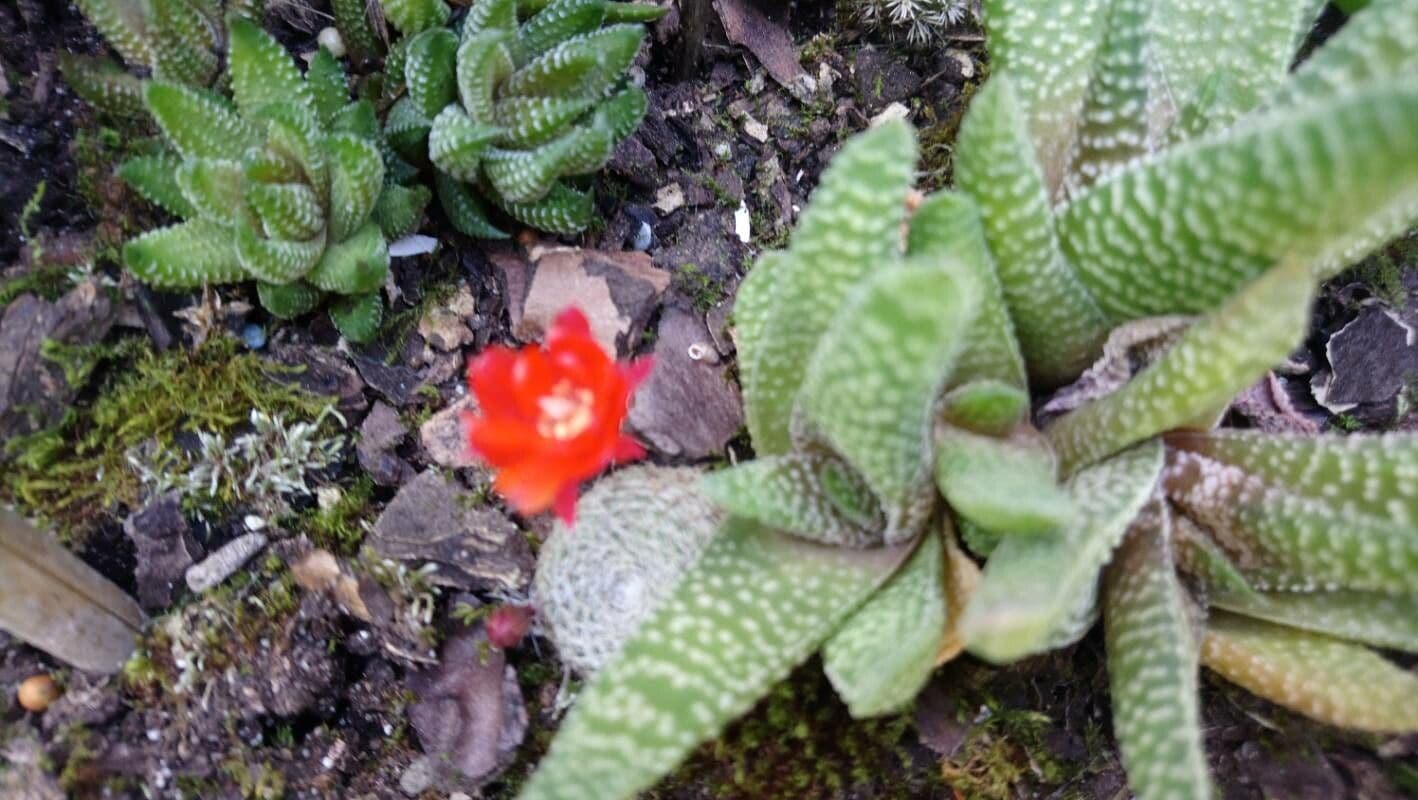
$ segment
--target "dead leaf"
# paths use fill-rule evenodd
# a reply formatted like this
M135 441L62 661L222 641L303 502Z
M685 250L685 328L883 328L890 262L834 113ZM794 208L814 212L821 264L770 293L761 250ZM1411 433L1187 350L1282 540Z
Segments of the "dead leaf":
M981 577L980 567L958 544L953 528L946 532L944 556L946 561L947 628L936 661L937 666L952 660L964 650L965 641L959 629L959 625L969 601L978 587Z
M770 18L750 0L714 0L713 5L719 16L729 40L748 49L776 81L800 99L804 99L804 93L812 79L799 62L797 50L791 36L782 24Z
M0 508L0 627L48 654L78 668L101 673L117 672L132 654L143 615L137 604L116 586L44 532L38 530L12 511Z

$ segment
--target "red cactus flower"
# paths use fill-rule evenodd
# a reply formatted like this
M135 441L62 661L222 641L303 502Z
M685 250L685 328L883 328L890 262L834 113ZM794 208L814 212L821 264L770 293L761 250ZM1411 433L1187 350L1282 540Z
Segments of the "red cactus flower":
M528 516L552 508L569 526L574 520L574 509L580 484L613 463L640 460L646 452L636 440L620 432L633 393L653 366L649 357L618 365L596 344L585 316L574 306L559 313L546 337L544 349L529 345L519 351L501 346L488 347L468 364L468 385L478 400L482 413L464 415L471 450L497 471L493 486L518 512Z
M519 644L530 628L532 612L528 607L504 605L493 610L488 616L484 624L489 643L500 649L511 649Z

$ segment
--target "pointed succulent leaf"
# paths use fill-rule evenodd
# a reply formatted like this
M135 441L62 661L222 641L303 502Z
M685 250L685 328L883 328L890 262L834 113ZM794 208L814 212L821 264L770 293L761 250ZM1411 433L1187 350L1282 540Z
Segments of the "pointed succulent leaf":
M383 318L383 301L378 291L372 293L341 298L331 306L328 312L331 320L339 333L350 342L358 344L370 341L377 335Z
M387 245L378 225L370 220L346 240L328 246L318 262L305 277L309 283L325 291L345 295L376 294L383 286L388 272L389 256Z
M1261 593L1216 592L1207 597L1210 605L1231 612L1281 625L1382 648L1418 653L1418 596L1393 596L1375 593L1339 590L1335 591Z
M952 257L973 272L981 289L976 317L961 353L952 380L955 384L982 380L997 381L1024 388L1026 384L1025 369L993 260L986 243L978 206L970 196L959 192L941 191L924 198L911 217L906 250L911 255Z
M147 113L143 98L143 82L128 72L110 58L89 56L62 52L59 56L60 68L66 82L79 97L100 111L121 118L137 118Z
M762 386L761 358L774 317L775 283L778 275L792 267L785 263L791 258L787 251L766 251L760 255L737 288L733 304L733 337L737 355L740 382L751 434L760 428L754 424L755 413L746 409L757 407L750 404L749 398L759 398ZM757 446L760 456L767 454L762 443Z
M308 109L312 107L311 93L289 53L257 23L245 17L233 16L228 23L228 69L233 95L238 106L248 119L253 119L262 114L264 108L271 103L294 103Z
M218 71L219 59L216 52L217 40L210 19L188 0L152 0L154 35L151 44L153 52L153 76L160 79L197 86L209 84Z
M805 452L759 458L706 476L702 482L704 495L731 514L756 521L764 526L820 543L857 548L879 546L882 542L883 514L869 486L842 460L829 454Z
M925 685L934 668L947 632L948 615L944 551L938 531L929 531L904 566L843 623L822 648L823 670L855 719L895 713L907 707Z
M941 414L945 422L962 430L989 436L1000 436L1008 433L1024 420L1029 411L1030 398L1026 390L1015 384L989 380L977 380L953 388L943 396Z
M833 325L826 331L807 368L794 422L795 438L824 440L859 472L878 498L886 517L885 541L892 544L916 537L934 500L931 484L930 439L938 399L951 372L963 335L972 322L980 291L968 271L951 263L939 268L931 258L925 265L914 260L869 276L866 283L843 304Z
M434 120L428 138L428 151L430 159L443 172L465 182L476 181L480 173L479 169L491 143L497 139L500 133L498 128L476 122L455 104L449 104Z
M251 182L245 186L245 200L261 222L263 231L268 238L304 240L313 238L324 229L326 222L324 210L315 192L305 183L271 183Z
M1418 526L1418 451L1407 437L1395 435L1302 436L1244 430L1220 430L1209 432L1176 432L1167 436L1168 447L1194 453L1234 467L1286 492L1322 500L1342 515L1361 514L1390 519L1407 527Z
M1035 536L1007 536L989 553L980 586L965 613L962 629L971 652L994 663L1006 663L1047 649L1062 638L1060 631L1076 631L1079 619L1090 619L1100 573L1140 509L1152 497L1162 465L1162 447L1150 441L1077 473L1066 486L1078 511L1075 523L1054 533Z
M610 23L649 23L660 19L668 13L668 7L638 2L622 2L614 0L605 3L605 22Z
M1276 263L1301 262L1322 277L1354 261L1374 245L1407 228L1418 216L1418 139L1406 134L1418 125L1418 87L1396 80L1318 104L1273 112L1224 134L1184 145L1087 190L1058 212L1058 227L1063 247L1084 283L1113 322L1157 314L1201 312L1220 304L1226 297Z
M983 559L991 555L1001 540L1002 535L988 530L967 519L962 518L955 520L962 542L970 552Z
M234 244L231 231L210 220L194 219L183 223L149 231L125 243L123 250L123 265L140 280L157 288L185 289L210 284L235 282L245 278Z
M908 546L860 551L820 546L764 530L747 521L730 519L668 598L582 692L536 772L518 795L523 800L609 800L632 797L678 764L700 742L713 736L804 660L899 567L912 548Z
M795 325L775 327L772 336L763 336L743 358L753 360L752 381L744 386L745 412L756 452L764 456L790 450L789 425L794 399L797 395L811 355L849 293L882 264L892 262L900 253L900 229L916 154L913 130L904 123L887 123L849 140L825 171L792 236L789 249L783 257L761 261L757 270L775 266L773 297L774 314L792 316Z
M371 215L386 239L396 240L414 232L418 227L431 196L430 190L423 185L405 186L386 182Z
M525 65L508 77L501 90L505 96L524 95L555 96L592 96L602 94L630 66L645 34L644 26L636 24L608 25L596 31L566 40Z
M616 143L628 137L641 123L648 109L648 99L643 89L636 86L630 86L600 103L596 108L593 119L596 126L605 128Z
M236 250L241 266L257 280L273 283L288 283L301 278L312 269L325 250L326 236L324 232L314 239L302 241L263 238L246 225L238 225L235 229Z
M406 157L417 160L427 153L432 120L423 116L409 96L405 94L390 109L385 122L384 132L390 144L396 151Z
M1340 727L1399 733L1418 730L1418 675L1397 666L1364 647L1323 636L1219 611L1209 619L1202 651L1202 664L1258 695L1310 717Z
M1085 91L1069 160L1069 169L1063 178L1066 191L1074 192L1121 168L1147 152L1155 122L1151 117L1159 111L1149 104L1149 92L1161 81L1150 81L1151 58L1159 45L1149 35L1149 19L1168 3L1154 3L1149 0L1113 0L1106 16L1103 39L1095 56L1092 76Z
M1193 324L1166 353L1114 393L1080 407L1055 421L1046 432L1059 454L1064 474L1141 440L1174 429L1188 427L1224 408L1236 394L1251 385L1271 367L1286 357L1302 337L1309 323L1309 303L1314 287L1304 266L1292 264L1272 269L1248 285L1214 313Z
M451 12L449 6L441 0L380 0L385 18L401 33L406 37L412 37L426 29L444 26Z
M466 235L478 238L503 239L508 237L507 233L494 225L488 218L488 212L483 203L467 185L440 171L434 171L435 186L440 205L454 228Z
M986 0L983 11L994 75L1008 75L1019 91L1018 104L1031 145L1027 151L1038 161L1047 197L1057 197L1073 147L1097 53L1102 44L1112 2L1108 0Z
M465 111L474 121L487 125L496 125L495 102L500 85L515 71L515 62L509 45L510 35L496 30L470 35L466 30L456 55L456 80L459 97ZM502 96L509 96L514 93L504 91Z
M267 131L266 148L268 152L298 165L304 176L304 180L320 199L322 204L329 201L328 188L329 180L329 155L322 143L322 133L314 114L310 109L293 103L277 103L267 104L263 110Z
M1171 451L1164 482L1169 499L1215 537L1224 549L1235 555L1244 573L1257 568L1262 574L1252 581L1262 589L1274 585L1264 574L1268 571L1291 576L1304 588L1334 587L1395 593L1418 593L1418 527L1381 516L1342 511L1328 503L1269 486L1242 471L1195 454Z
M423 117L432 119L449 104L457 100L456 69L456 55L459 45L457 35L445 28L434 28L422 32L409 43L404 73L406 85L413 105Z
M378 54L380 49L378 40L368 18L367 0L332 0L331 8L335 26L352 57L357 60L372 57Z
M556 0L521 26L518 32L522 52L529 58L535 58L565 40L597 30L605 17L606 0Z
M464 20L463 35L465 39L488 32L509 35L515 34L517 29L517 15L522 5L518 0L484 0L474 5Z
M1198 581L1205 590L1237 596L1258 597L1256 590L1234 561L1207 532L1186 516L1174 515L1173 521L1174 537L1174 553L1179 569Z
M76 0L76 4L85 17L91 22L107 42L131 65L151 66L153 62L151 19L147 4L139 0Z
M487 148L483 155L483 171L497 194L511 202L532 202L545 196L552 186L561 176L581 171L577 167L609 156L614 144L607 133L594 127L574 128L557 139L532 150L510 150L494 147Z
M241 161L244 179L249 182L272 183L285 183L306 181L305 174L298 162L270 148L249 148Z
M1044 442L1026 438L1008 439L985 436L944 425L936 437L936 483L953 511L990 530L1002 534L1044 534L1069 526L1076 513L1072 499L1057 481L1055 459Z
M149 81L145 86L145 103L168 141L183 157L240 159L246 149L260 141L257 130L240 117L222 98L209 92L159 81Z
M1015 84L1007 75L997 75L976 95L961 126L955 161L955 177L960 188L974 196L980 207L984 229L1025 360L1033 377L1046 385L1059 385L1077 376L1097 354L1106 333L1104 318L1071 266L1063 256L1055 230L1044 175L1034 157L1024 114L1016 95Z
M185 197L176 177L177 172L183 161L169 152L157 155L133 157L124 161L116 170L119 177L142 196L177 217L189 218L197 215L197 210Z
M294 282L286 284L272 284L258 281L257 286L258 298L262 307L273 316L282 319L292 319L307 313L316 306L320 298L320 292L304 282Z
M1104 620L1114 728L1130 788L1139 800L1205 799L1213 796L1201 734L1198 691L1199 646L1185 593L1176 577L1170 547L1170 525L1164 505L1158 502L1140 516L1106 575Z
M535 146L546 142L565 132L568 125L594 106L597 100L589 97L571 98L525 96L505 98L496 102L493 115L497 125L503 130L500 139L507 146L521 148Z
M329 126L339 113L349 105L349 88L346 75L339 61L322 46L311 60L306 76L306 82L309 88L313 107L322 126Z
M1405 0L1376 0L1369 8L1349 19L1338 32L1326 39L1322 47L1299 65L1290 77L1265 103L1266 110L1296 107L1346 94L1377 81L1413 74L1418 67L1418 8Z
M243 221L243 201L244 169L239 161L220 159L194 158L183 161L176 168L174 177L185 201L199 216L210 219L226 226L231 226Z
M376 140L380 138L379 120L373 104L368 99L361 99L343 106L334 113L326 123L329 133L350 133L367 139Z
M324 150L329 154L330 196L329 229L332 243L342 241L363 224L373 209L383 185L384 177L383 161L376 145L369 140L350 134L333 134L325 139Z
M542 199L528 203L511 202L493 192L492 200L509 216L531 227L551 233L568 235L581 232L589 225L594 213L594 203L590 193L578 190L558 181Z

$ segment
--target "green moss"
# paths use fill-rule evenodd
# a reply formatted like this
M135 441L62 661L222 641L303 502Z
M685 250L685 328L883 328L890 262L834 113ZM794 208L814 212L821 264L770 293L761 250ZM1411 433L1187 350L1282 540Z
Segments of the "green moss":
M14 461L0 479L0 499L54 522L65 539L81 539L115 508L135 505L141 497L139 479L127 462L127 453L151 441L158 457L186 458L173 439L179 432L202 430L224 434L247 421L253 409L297 419L315 418L328 400L276 380L278 373L289 369L273 365L254 354L240 351L239 343L231 337L217 337L193 351L176 350L160 354L146 347L98 345L87 355L70 350L63 355L77 365L100 361L103 353L115 359L109 379L93 402L76 407L57 427L9 445L5 454Z
M375 515L374 500L374 483L366 474L360 474L350 485L343 487L340 499L328 508L315 507L287 521L286 525L293 533L304 533L318 546L341 556L352 556L357 554L365 533L365 523L373 521Z
M702 313L710 310L722 300L724 295L723 287L695 264L685 264L676 270L672 278L673 285L684 295L690 299L696 309Z

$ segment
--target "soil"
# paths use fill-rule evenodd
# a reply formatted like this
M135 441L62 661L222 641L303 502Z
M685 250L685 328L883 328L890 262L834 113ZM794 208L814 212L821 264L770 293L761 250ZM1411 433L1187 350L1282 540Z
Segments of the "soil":
M356 565L373 522L412 472L440 462L417 428L460 395L461 354L429 350L418 317L465 285L477 307L460 353L514 339L505 274L494 263L515 247L475 242L453 232L435 209L423 230L448 244L429 257L396 261L395 283L403 293L379 342L346 355L333 349L338 337L322 315L274 326L240 288L221 291L229 308L204 330L172 315L198 297L154 295L121 281L112 246L154 217L105 174L133 130L95 115L65 87L56 67L59 52L101 52L104 48L72 5L20 0L0 7L0 67L8 87L0 107L0 285L89 261L127 299L107 345L128 341L156 350L192 348L195 336L237 334L254 324L270 335L258 357L303 368L292 380L338 398L349 429L357 429L373 404L383 404L388 444L375 453L348 446L319 479L357 501L321 511L312 497L288 497L288 535L207 594L140 584L134 546L122 523L142 508L137 496L95 509L65 532L82 558L129 593L156 601L140 658L112 679L83 675L0 633L0 797L200 797L204 798L513 796L555 733L562 669L548 643L533 635L506 653L528 716L525 739L486 786L445 784L442 791L412 780L426 734L410 722L426 652L463 631L460 608L517 599L517 591L472 580L433 588L403 573L388 573L358 594L390 603L391 616L363 619L331 594L298 586L291 569L315 546ZM656 30L643 67L652 105L644 126L597 180L601 225L570 243L613 251L640 245L672 280L643 326L653 333L665 307L698 313L712 334L755 253L781 244L822 168L841 141L895 100L909 106L926 142L925 183L947 183L954 126L985 64L979 37L963 37L959 48L974 68L964 74L958 59L910 52L886 40L842 32L831 0L795 3L788 26L810 75L835 77L815 102L804 104L764 73L751 54L728 43L711 9L700 64L682 64L683 42L667 25ZM1111 738L1101 636L1096 632L1073 648L1000 671L966 657L941 669L913 714L873 721L852 721L812 662L651 793L655 798L1126 798L1124 777ZM1418 738L1364 737L1320 727L1207 676L1203 688L1207 749L1222 798L1397 798L1418 796ZM1329 336L1357 318L1363 297L1408 295L1418 265L1412 251L1397 248L1364 271L1334 282L1317 310L1308 358L1322 365ZM1370 397L1346 418L1315 403L1305 377L1285 384L1316 424L1406 426L1397 397ZM244 533L251 507L236 501L208 519L186 508L192 549L208 554ZM133 352L115 348L82 383L74 407L89 408L132 367ZM58 677L66 695L44 714L25 713L14 701L14 686L40 672ZM296 52L310 49L314 36L272 13L266 22ZM486 493L486 473L460 464L455 470L462 493ZM741 205L750 215L750 240L737 236L735 216ZM541 522L529 520L520 547L536 544ZM683 194L678 206L658 192L671 183ZM62 288L37 280L34 291L56 297ZM145 568L143 582L164 578Z

